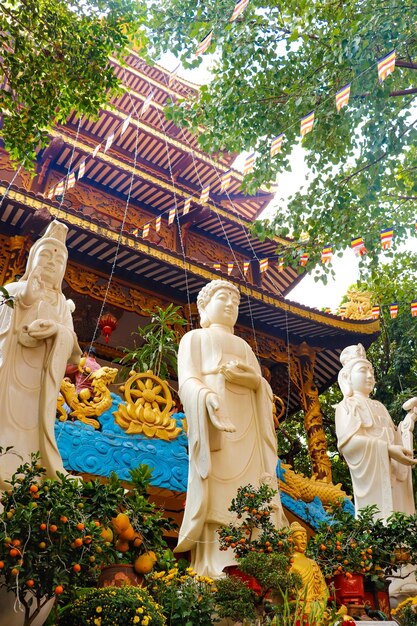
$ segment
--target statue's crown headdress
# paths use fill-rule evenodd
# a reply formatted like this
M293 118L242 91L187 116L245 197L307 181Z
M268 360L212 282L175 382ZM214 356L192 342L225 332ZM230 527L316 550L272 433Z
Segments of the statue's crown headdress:
M59 241L65 245L68 230L67 226L61 222L54 220L49 224L47 229L45 233L42 238L43 239L51 238Z
M344 368L350 361L354 360L363 359L367 360L366 353L365 349L362 344L347 346L342 352L340 356L340 360Z

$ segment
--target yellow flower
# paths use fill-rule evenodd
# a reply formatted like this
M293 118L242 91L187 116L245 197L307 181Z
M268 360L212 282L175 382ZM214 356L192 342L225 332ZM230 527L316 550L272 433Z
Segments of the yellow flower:
M148 626L149 622L149 618L150 617L146 616L142 619L142 623L141 621L142 626Z
M96 612L98 613L101 613L102 612L102 608L103 607L99 606L96 608Z
M101 626L101 617L97 618L95 618L94 621L94 626Z
M159 579L164 577L165 575L165 571L162 571L155 573L152 578L153 579Z
M174 575L178 573L178 568L173 568L169 570L168 573L168 574L172 574Z
M140 607L136 609L136 613L141 614L143 613L143 609L144 608Z
M137 616L136 615L133 619L133 623L136 624L140 621L140 618Z

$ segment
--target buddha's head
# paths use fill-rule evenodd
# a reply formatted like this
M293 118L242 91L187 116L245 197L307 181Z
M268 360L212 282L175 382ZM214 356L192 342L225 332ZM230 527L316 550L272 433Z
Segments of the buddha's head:
M304 553L307 547L308 542L307 533L304 527L297 522L293 522L290 526L290 536L292 540L294 549L295 552Z
M366 357L366 352L361 343L356 345L349 346L342 351L340 359L343 366L338 376L338 382L344 396L350 397L356 392L368 396L372 391L375 385L374 372L372 365Z
M67 263L68 253L65 244L66 235L68 230L66 226L60 222L54 221L49 225L47 230L43 236L33 245L30 251L25 272L21 280L27 280L35 268L40 268L40 277L43 283L49 288L60 289Z
M197 299L197 305L200 317L200 323L201 327L206 328L213 324L219 324L233 329L238 316L238 310L240 299L240 295L238 290L232 283L222 280L213 280L204 287L199 293Z

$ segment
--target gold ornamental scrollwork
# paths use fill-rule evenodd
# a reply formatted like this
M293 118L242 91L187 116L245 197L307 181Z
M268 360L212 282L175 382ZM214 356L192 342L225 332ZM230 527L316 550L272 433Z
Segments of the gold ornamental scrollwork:
M366 320L372 318L372 294L368 291L361 291L355 288L353 288L347 291L348 302L346 303L346 307L344 315L345 319L360 320Z
M120 391L124 394L126 404L120 404L114 415L116 423L129 434L141 433L150 438L156 438L168 441L175 439L180 433L182 429L178 427L176 421L169 416L174 403L167 383L149 371L145 373L138 373L133 371L125 384L120 387Z

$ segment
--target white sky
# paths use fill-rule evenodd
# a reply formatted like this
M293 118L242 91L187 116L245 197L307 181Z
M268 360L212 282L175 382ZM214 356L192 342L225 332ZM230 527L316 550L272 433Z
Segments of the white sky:
M326 286L320 281L316 282L312 274L307 274L289 294L288 299L308 306L320 309L328 307L335 311L350 285L356 282L359 276L358 261L351 249L347 249L342 258L333 257L332 266L336 273L336 279L329 279ZM275 198L263 213L261 217L267 217L275 213L286 199L297 191L306 181L307 170L303 156L303 150L301 145L294 149L290 159L291 170L280 174L277 179L278 189ZM199 68L190 70L180 69L178 76L199 84L208 83L211 77L210 67L213 62L213 55L205 55ZM178 66L178 61L173 54L166 54L158 63L171 71ZM243 153L235 160L234 167L243 172L243 166L247 153Z

